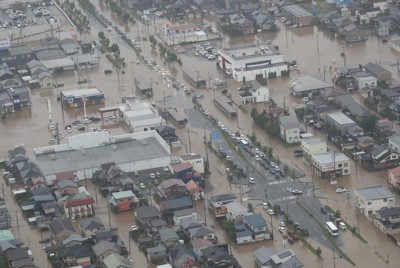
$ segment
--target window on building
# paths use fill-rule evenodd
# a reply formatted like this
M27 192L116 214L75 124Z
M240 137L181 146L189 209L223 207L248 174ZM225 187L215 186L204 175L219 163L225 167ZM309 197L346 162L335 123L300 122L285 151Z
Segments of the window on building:
M369 210L368 213L368 215L371 215L373 213L372 210Z
M348 163L344 163L343 166L346 167L348 166Z
M371 205L372 203L373 202L369 201L368 200L367 205Z
M144 131L148 131L148 128L144 128Z
M387 198L385 198L384 197L383 202L387 202Z
M346 170L343 170L343 174L345 174L349 173L348 169L344 169Z
M342 164L338 164L338 167L341 168L342 166Z

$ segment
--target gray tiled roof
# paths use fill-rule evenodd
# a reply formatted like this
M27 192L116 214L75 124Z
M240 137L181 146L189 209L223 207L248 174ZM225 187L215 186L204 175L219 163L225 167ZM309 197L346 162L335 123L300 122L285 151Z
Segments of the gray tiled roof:
M374 200L386 198L394 198L394 197L393 193L388 190L385 186L381 185L375 185L371 186L354 189L355 192L357 192L367 200Z

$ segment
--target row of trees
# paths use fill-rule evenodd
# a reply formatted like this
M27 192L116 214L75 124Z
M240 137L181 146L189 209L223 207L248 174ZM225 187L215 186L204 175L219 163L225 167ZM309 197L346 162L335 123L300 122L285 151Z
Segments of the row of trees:
M165 46L161 43L158 43L156 39L153 35L150 35L149 37L149 41L151 44L152 49L155 49L157 45L158 44L160 56L166 60L169 63L177 62L180 66L182 66L182 62L180 58L178 57L176 53L170 50Z
M80 9L76 8L75 3L68 0L67 0L61 4L61 7L70 19L75 25L76 26L78 31L82 33L84 32L88 32L89 33L91 29L89 23L88 17L85 15L83 15Z
M124 58L120 58L120 49L118 45L119 44L113 43L110 47L110 40L105 36L104 32L99 32L98 35L100 39L100 50L102 53L111 52L112 54L113 55L107 54L107 56L106 57L113 63L116 68L120 68L124 66L125 66Z
M121 7L116 1L112 0L104 0L104 2L110 9L113 13L114 13L121 19L125 22L131 21L129 22L135 23L135 21L134 17Z
M250 114L254 122L259 126L264 129L267 133L273 137L276 137L280 135L280 128L278 122L269 118L263 113L259 113L256 108L253 108Z
M95 7L90 0L78 0L78 2L82 8L88 12L95 18L105 27L106 25L104 21L102 20L97 16Z

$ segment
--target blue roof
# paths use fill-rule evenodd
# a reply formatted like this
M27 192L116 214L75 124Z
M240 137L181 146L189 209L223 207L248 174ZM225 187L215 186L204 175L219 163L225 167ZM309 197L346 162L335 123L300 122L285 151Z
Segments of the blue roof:
M246 229L246 230L238 232L235 233L236 237L238 238L248 236L252 236L252 232L248 229Z
M246 216L242 219L250 225L255 228L264 227L267 225L267 224L264 218L259 214L255 214L247 216Z

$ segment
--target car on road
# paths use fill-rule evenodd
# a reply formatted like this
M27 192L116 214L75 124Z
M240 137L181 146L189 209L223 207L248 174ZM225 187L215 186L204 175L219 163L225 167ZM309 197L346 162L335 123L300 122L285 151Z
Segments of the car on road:
M139 230L139 227L136 225L131 226L131 230L130 228L131 231L135 231Z
M166 166L163 168L164 172L170 172L170 168L167 166Z
M327 209L325 207L321 207L320 209L322 214L327 214Z
M156 172L156 174L155 174L157 178L160 178L161 176L160 172Z
M255 159L256 161L260 161L261 159L259 155L255 155Z
M268 203L264 202L263 204L262 202L263 209L268 210L269 208Z
M251 184L255 184L255 179L251 177L252 178L249 178L248 182Z
M293 224L295 229L298 230L300 230L300 224L297 222L296 222Z
M304 156L304 152L301 150L295 150L294 152L294 156L297 157L303 157Z
M149 175L151 179L155 179L156 177L157 176L153 173L149 173L151 174Z
M274 215L274 211L272 209L268 209L267 212L269 215Z
M279 226L278 228L279 232L283 233L286 232L286 227Z
M139 186L141 189L145 189L146 187L144 183L140 183Z
M230 173L231 172L230 168L226 168L226 173Z
M347 228L346 224L342 221L340 221L338 225L340 229L344 230L348 229Z
M297 195L301 195L302 193L302 191L298 189L294 189L293 191L292 189L292 194Z
M280 222L279 226L282 227L286 227L285 222L281 221L283 222Z
M343 187L339 187L336 189L336 193L343 193L348 191Z

